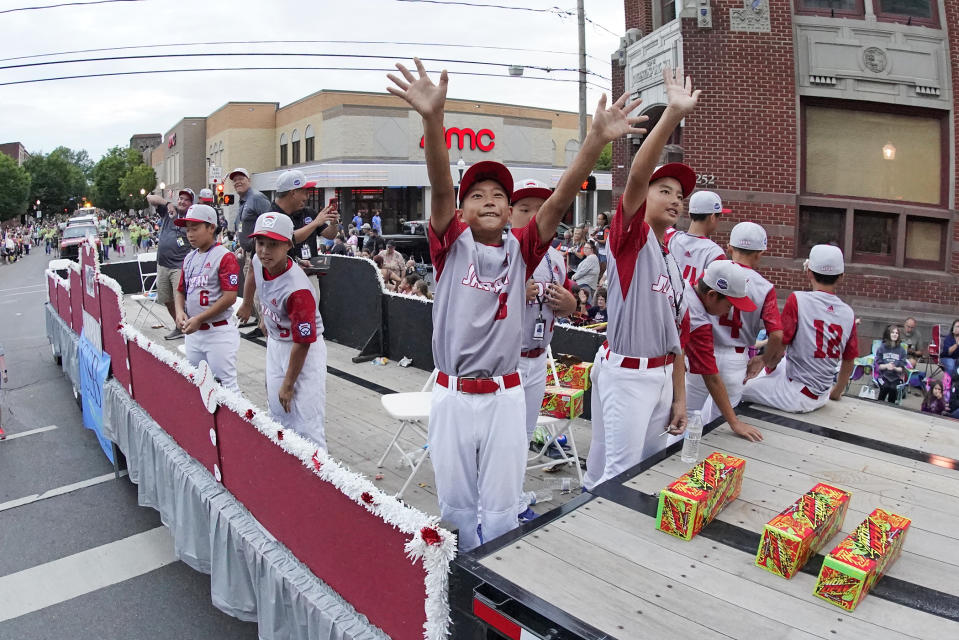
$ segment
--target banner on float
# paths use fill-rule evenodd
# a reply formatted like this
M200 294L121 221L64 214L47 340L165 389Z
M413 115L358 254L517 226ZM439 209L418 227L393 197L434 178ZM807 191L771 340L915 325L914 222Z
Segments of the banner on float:
M94 431L104 452L110 461L114 463L112 444L103 434L103 387L108 376L110 367L110 354L101 351L84 336L81 335L78 346L78 359L81 391L83 423L85 427Z

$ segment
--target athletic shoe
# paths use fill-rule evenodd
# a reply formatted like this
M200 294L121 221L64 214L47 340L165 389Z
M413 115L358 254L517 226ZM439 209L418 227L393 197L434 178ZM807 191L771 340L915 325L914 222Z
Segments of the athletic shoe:
M262 331L258 326L245 334L245 338L261 338L265 336Z
M165 336L164 335L164 339L169 340L175 340L183 337L183 334L179 328L173 328L175 329Z
M520 513L517 517L520 524L524 524L531 521L536 518L540 515L535 512L528 506L524 511Z

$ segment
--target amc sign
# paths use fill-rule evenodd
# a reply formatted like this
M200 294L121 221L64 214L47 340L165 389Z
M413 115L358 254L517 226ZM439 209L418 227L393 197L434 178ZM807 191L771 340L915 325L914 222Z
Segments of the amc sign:
M453 137L456 136L458 149L463 150L468 139L468 148L471 150L479 149L480 151L487 152L491 151L495 145L495 134L489 129L484 129L474 132L474 130L469 128L464 128L450 127L445 130L445 135L446 145L448 149L453 149ZM425 136L422 136L419 144L420 148L425 148Z

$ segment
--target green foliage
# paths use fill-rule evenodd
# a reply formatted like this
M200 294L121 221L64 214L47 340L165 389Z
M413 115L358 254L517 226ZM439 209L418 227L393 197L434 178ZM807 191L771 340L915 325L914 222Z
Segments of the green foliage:
M77 164L78 159L81 163L89 160L85 151L75 152L65 147L58 147L45 156L42 152L32 153L30 158L22 166L31 176L29 202L41 201L40 210L50 214L64 213L64 209L72 211L79 200L87 191L87 179L82 165Z
M608 143L603 149L594 167L594 170L609 171L612 169L612 143Z
M124 180L131 171L138 167L145 167L140 153L128 147L121 147L117 146L110 149L92 168L91 175L93 183L92 192L94 205L109 211L121 210L130 207L130 198L128 194L134 193L138 199L140 187L150 190L154 187L137 182L138 186L133 192L127 187L131 184L123 185ZM152 183L155 185L155 175ZM149 173L153 174L152 168Z
M0 221L8 220L26 212L30 190L31 178L30 174L7 155L0 153Z
M157 186L156 175L153 168L141 163L129 169L120 182L119 190L121 194L126 194L125 202L126 208L141 209L147 208L145 195L140 195L141 188L148 194Z

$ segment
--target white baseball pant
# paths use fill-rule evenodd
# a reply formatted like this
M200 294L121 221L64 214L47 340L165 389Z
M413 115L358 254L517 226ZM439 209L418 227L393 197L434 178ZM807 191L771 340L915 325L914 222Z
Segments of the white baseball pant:
M294 387L294 393L289 413L285 411L279 400L279 391L285 378L293 342L268 338L267 353L266 382L269 408L271 417L285 427L314 440L323 450L327 449L324 425L325 409L327 349L324 341L320 336L310 347L302 369Z
M731 405L734 409L740 402L744 388L743 384L749 359L748 351L738 353L734 347L715 347L715 354L717 367L728 396ZM690 412L700 408L704 426L722 415L706 388L701 375L687 374L687 411ZM691 391L697 398L699 393L703 393L703 402L699 407L690 400Z
M525 395L525 425L527 437L527 448L532 438L539 415L547 381L547 354L545 353L533 358L520 357L518 369L522 382Z
M481 545L477 530L481 508L484 540L490 540L518 527L516 506L525 472L526 452L522 423L525 413L525 394L520 386L487 394L469 394L453 391L436 383L432 391L428 438L441 516L458 529L460 550L467 551Z
M587 459L587 472L584 477L584 485L588 490L632 467L681 438L681 436L661 436L669 421L673 397L672 364L650 369L629 369L613 364L619 356L611 352L608 361L606 348L600 347L591 374L592 439Z
M226 388L239 393L240 391L237 381L236 361L240 338L237 327L231 321L226 325L197 331L184 337L185 354L192 365L197 366L201 360L206 360L215 378Z
M804 413L814 411L827 403L828 399L828 392L815 399L810 397L803 393L805 385L799 381L791 380L786 373L786 366L784 362L771 373L761 372L759 376L749 381L743 389L742 400L764 405L789 412Z

